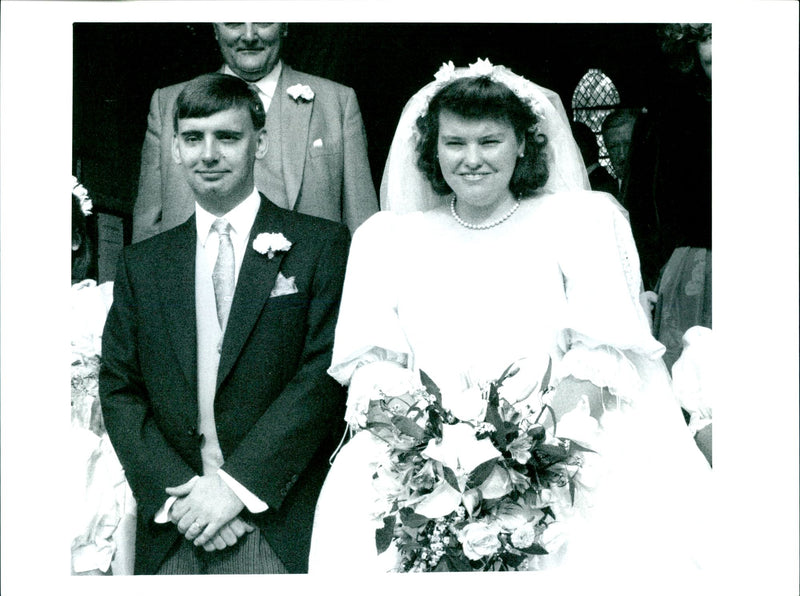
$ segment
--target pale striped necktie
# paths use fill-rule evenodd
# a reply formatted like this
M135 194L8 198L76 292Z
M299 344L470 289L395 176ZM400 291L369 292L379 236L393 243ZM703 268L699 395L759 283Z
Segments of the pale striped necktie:
M219 250L215 266L212 275L218 318L221 329L225 330L235 288L235 266L233 245L230 236L230 224L227 220L220 218L214 221L212 228L219 236Z

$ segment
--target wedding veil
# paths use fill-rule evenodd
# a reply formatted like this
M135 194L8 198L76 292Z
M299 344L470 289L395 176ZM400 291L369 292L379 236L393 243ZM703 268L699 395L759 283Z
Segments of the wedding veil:
M435 76L435 80L425 86L408 101L403 110L391 145L380 188L380 199L381 209L402 213L427 210L443 203L445 199L434 192L429 182L416 165L417 157L416 146L417 136L416 121L419 116L424 114L431 99L438 90L454 79L465 77L489 76L492 80L506 85L519 97L529 104L539 118L538 130L547 137L549 177L546 183L538 192L547 193L590 189L587 173L578 147L573 138L568 118L558 94L515 74L504 66L494 66L487 59L479 60L465 68L455 68L452 62L443 65Z

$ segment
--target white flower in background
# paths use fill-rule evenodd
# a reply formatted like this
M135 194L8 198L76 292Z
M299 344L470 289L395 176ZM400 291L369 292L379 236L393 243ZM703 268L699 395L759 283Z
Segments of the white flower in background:
M85 216L91 215L93 204L89 196L88 190L79 182L75 176L72 176L72 182L73 184L72 193L79 201L81 210Z

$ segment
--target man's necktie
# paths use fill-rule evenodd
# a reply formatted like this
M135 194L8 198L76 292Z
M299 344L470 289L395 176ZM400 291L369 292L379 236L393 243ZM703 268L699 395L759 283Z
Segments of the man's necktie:
M265 114L269 106L269 102L271 98L268 98L260 89L255 83L249 83L248 86L253 90L260 100L264 109Z
M234 252L230 234L230 224L225 219L219 218L213 223L212 228L219 236L219 248L218 255L212 276L214 288L218 318L221 329L225 330L226 325L233 297L235 285L235 271Z

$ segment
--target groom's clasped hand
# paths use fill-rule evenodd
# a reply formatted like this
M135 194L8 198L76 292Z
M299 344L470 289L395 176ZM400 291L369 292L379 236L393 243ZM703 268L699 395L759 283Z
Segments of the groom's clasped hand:
M235 544L244 534L253 531L253 527L237 517L244 507L242 502L217 474L195 477L182 485L165 489L168 495L178 497L170 509L169 518L177 527L187 540L193 541L195 546L202 547L207 551L222 550Z

